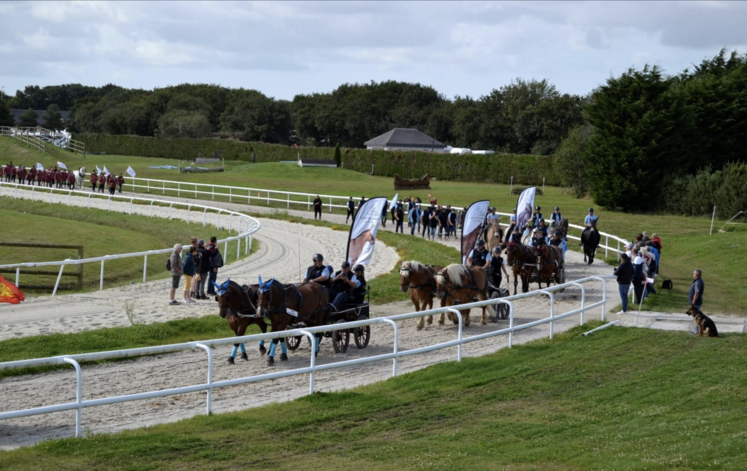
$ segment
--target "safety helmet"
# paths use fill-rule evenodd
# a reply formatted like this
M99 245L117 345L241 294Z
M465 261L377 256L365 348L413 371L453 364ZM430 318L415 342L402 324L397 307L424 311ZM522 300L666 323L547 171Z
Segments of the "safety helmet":
M559 212L560 208L556 206L555 209L557 212L558 210Z
M535 208L537 211L541 210L540 206L538 206Z
M501 251L501 247L499 246L495 246L494 248L493 246L492 252L495 253L500 253Z
M590 212L594 212L594 209L590 207L588 211Z
M313 261L323 261L324 259L323 255L319 253L318 253L313 256Z
M485 244L485 242L481 239L477 241L477 246L484 246Z
M560 230L556 230L553 235L556 236L562 236L562 232Z
M354 272L359 272L357 271L364 272L365 270L365 269L364 265L360 264L357 264L353 269Z
M346 261L344 261L343 263L342 261L341 268L345 269L343 268L350 268L350 263Z

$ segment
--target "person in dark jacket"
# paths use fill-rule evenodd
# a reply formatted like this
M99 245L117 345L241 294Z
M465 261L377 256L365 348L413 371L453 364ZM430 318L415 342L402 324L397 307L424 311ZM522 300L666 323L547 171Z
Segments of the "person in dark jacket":
M205 293L205 287L209 277L209 273L211 269L210 257L211 255L210 251L205 246L205 241L201 239L198 241L197 254L197 262L196 260L197 272L199 275L199 279L196 286L196 299L200 299L205 300L209 299Z
M183 296L185 304L196 302L191 298L190 294L192 283L192 278L196 271L194 255L197 249L193 246L190 246L183 260L183 273L185 280L185 287Z
M627 312L628 302L628 296L632 279L634 274L634 268L630 259L627 254L623 253L620 256L621 260L621 264L615 269L614 274L617 278L622 304L622 310L617 314L623 314Z
M217 238L214 236L210 238L210 242L208 245L208 249L210 253L210 261L211 267L207 287L207 293L209 296L213 296L217 294L213 283L216 282L217 278L218 269L223 266L223 258L218 248Z

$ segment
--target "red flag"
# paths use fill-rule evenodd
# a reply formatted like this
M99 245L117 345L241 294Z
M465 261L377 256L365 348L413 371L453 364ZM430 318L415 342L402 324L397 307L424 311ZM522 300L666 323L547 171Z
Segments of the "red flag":
M0 303L7 303L18 304L25 300L25 296L18 287L11 283L1 276L0 277Z

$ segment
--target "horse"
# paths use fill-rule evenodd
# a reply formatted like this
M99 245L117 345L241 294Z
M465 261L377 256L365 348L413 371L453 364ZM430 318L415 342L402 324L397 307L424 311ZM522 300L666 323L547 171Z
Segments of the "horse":
M407 261L402 264L399 272L401 279L400 289L403 293L409 291L411 300L414 305L417 312L428 310L433 308L433 297L435 296L436 286L435 277L437 272L444 267L438 266L434 266L424 265L416 261ZM426 316L418 318L417 330L422 330L425 324ZM427 322L430 326L433 321L433 316L427 316Z
M262 333L266 333L267 325L263 318L257 313L257 286L243 288L229 278L222 285L212 282L217 294L215 298L218 303L220 316L227 319L231 328L238 337L245 335L247 328L252 324L256 324ZM235 364L234 360L239 346L241 350L241 359L249 360L243 343L235 343L231 353L226 362L230 364ZM266 353L263 339L259 344L259 351L262 356ZM287 360L287 354L282 354L281 359Z
M86 182L85 178L86 176L86 166L82 167L78 170L73 171L73 172L75 176L75 187L77 188L81 188L81 190Z
M476 295L480 301L488 300L488 278L484 267L471 267L459 264L452 264L438 271L436 277L437 295L441 300L441 307L454 306L458 300L460 304L470 303ZM460 310L463 317L465 327L470 326L470 309ZM481 325L486 325L486 307L482 306ZM454 314L448 313L453 323L458 323L458 319ZM444 313L442 313L438 322L444 325Z
M522 280L522 292L525 293L529 290L529 280L531 275L535 268L535 260L532 248L520 243L511 241L506 246L507 264L511 266L514 278L514 295L516 295L519 276Z
M588 258L588 264L592 264L594 260L595 254L600 242L600 235L596 227L598 219L593 221L590 228L588 227L582 232L581 239L584 252L584 262L587 262L587 256Z
M559 272L562 261L562 251L557 247L547 244L544 238L541 239L537 241L534 247L537 275L537 279L540 289L542 289L542 282L545 281L548 288L553 280L560 285L560 276Z
M271 320L271 328L273 332L285 330L292 324L302 326L314 326L323 325L329 302L329 295L326 289L317 283L309 282L298 285L290 285L286 287L276 280L272 279L264 283L259 276L257 306L262 316L267 317ZM274 365L274 356L279 339L273 339L267 361L269 366ZM315 355L318 354L321 335L317 334L317 338Z
M492 249L497 246L501 245L504 233L502 228L497 220L493 220L491 224L487 230L486 242L489 250L492 254Z

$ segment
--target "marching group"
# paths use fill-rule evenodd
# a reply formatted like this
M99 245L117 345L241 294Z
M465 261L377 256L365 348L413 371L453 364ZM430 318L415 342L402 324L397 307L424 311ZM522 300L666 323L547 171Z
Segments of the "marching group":
M108 188L110 194L114 195L118 186L118 191L121 195L125 180L121 172L118 177L110 173L106 174L104 172L98 173L95 170L90 173L89 181L92 187L92 191L95 192L98 184L99 192L103 193L105 188Z
M57 167L47 170L42 170L35 167L27 168L22 165L16 166L11 162L4 167L4 174L6 182L32 185L33 186L35 182L39 186L74 189L76 182L76 177L73 172L69 172L65 169L57 169Z
M222 267L224 262L222 255L218 248L217 238L213 236L207 244L204 239L191 238L191 245L184 251L182 244L175 244L174 249L168 260L166 268L170 271L172 278L172 286L170 292L170 305L181 305L175 298L182 276L184 279L183 304L196 303L195 299L200 300L209 300L208 295L216 295L214 283L217 278L218 269ZM186 252L182 258L182 251Z

